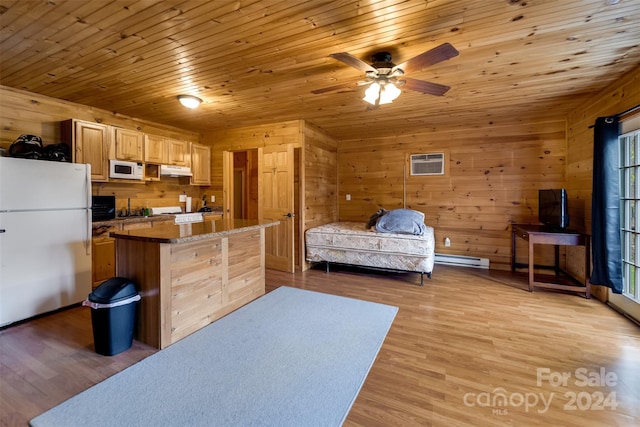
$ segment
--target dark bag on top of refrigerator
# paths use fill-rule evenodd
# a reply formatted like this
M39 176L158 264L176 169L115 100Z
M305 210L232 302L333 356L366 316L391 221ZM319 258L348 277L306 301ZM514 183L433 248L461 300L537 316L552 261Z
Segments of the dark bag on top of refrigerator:
M45 160L65 162L71 162L71 151L68 144L64 143L60 143L58 144L54 144L46 145L43 150L43 159Z
M14 157L32 159L41 159L43 154L43 148L42 139L36 135L22 134L13 142L9 148L9 156Z

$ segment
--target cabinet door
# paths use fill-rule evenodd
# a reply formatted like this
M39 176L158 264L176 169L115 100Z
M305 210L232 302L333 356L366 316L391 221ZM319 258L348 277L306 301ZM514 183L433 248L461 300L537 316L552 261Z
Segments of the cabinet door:
M92 261L93 287L96 287L106 280L115 276L115 239L107 237L97 237L92 240Z
M144 158L145 162L150 163L154 163L161 164L166 163L166 151L165 138L158 136L144 134Z
M167 163L171 165L184 166L189 166L189 143L186 141L182 141L169 139L166 140L167 148Z
M62 133L62 140L72 147L74 162L77 163L91 164L91 181L104 182L108 181L109 170L108 157L109 146L111 142L110 137L109 126L97 123L86 122L75 120L69 120L62 123L61 129Z
M117 128L115 132L115 138L116 158L120 160L126 160L139 162L143 162L143 133L120 128Z
M191 144L191 168L192 172L191 183L193 185L211 185L210 168L210 147L199 144Z

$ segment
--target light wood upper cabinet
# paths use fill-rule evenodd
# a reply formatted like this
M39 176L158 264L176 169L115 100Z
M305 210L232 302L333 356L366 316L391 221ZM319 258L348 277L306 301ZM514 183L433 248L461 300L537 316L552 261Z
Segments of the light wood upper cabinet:
M124 160L142 162L143 160L143 145L144 147L143 135L141 132L129 130L121 128L116 128L115 133L115 138L116 158L119 160Z
M167 146L167 159L166 163L171 165L184 166L189 166L189 142L185 141L176 140L170 139L166 139L165 142Z
M109 175L109 168L108 155L111 142L111 130L109 126L97 123L93 123L71 119L66 121L62 122L61 129L62 140L72 148L74 163L91 164L91 181L104 182L108 181Z
M191 181L191 185L211 185L211 177L210 166L211 160L210 147L204 145L191 143L191 170L192 174Z
M161 164L166 163L166 156L167 158L166 149L165 138L159 136L144 134L144 161L148 163L154 163Z

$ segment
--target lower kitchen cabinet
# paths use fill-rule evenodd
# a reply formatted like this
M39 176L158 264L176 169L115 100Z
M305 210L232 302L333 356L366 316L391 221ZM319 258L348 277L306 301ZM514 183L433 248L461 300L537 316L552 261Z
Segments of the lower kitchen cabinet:
M105 281L115 276L116 272L116 251L115 238L109 237L109 232L114 231L122 231L158 227L165 225L175 225L175 219L158 219L156 220L128 222L124 221L122 223L111 226L96 226L93 228L92 247L92 287L95 288ZM212 221L222 219L222 215L214 214L205 214L205 221Z
M94 288L110 278L115 277L116 269L115 239L108 236L109 232L113 231L141 229L144 228L150 228L154 225L154 221L147 221L125 222L112 226L97 226L93 228L92 247L92 287ZM173 220L171 220L166 223L173 223ZM166 222L164 221L155 221L158 222Z
M114 231L120 227L111 227L103 231L101 235L95 235L92 239L92 287L94 288L98 286L103 282L108 279L115 276L115 239L108 236L108 231Z

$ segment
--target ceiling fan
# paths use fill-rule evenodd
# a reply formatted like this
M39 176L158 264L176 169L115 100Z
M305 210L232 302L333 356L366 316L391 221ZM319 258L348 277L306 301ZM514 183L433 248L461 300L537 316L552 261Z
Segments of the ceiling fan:
M346 52L331 54L330 57L334 58L365 73L365 80L354 83L345 83L312 91L311 93L320 94L354 86L370 85L365 92L364 100L374 105L378 105L390 103L400 95L401 91L398 87L402 87L423 93L438 96L444 95L450 88L449 86L410 78L403 76L406 74L457 56L459 52L449 43L444 43L407 61L397 65L391 62L391 54L387 52L379 52L372 55L372 65L367 63Z

